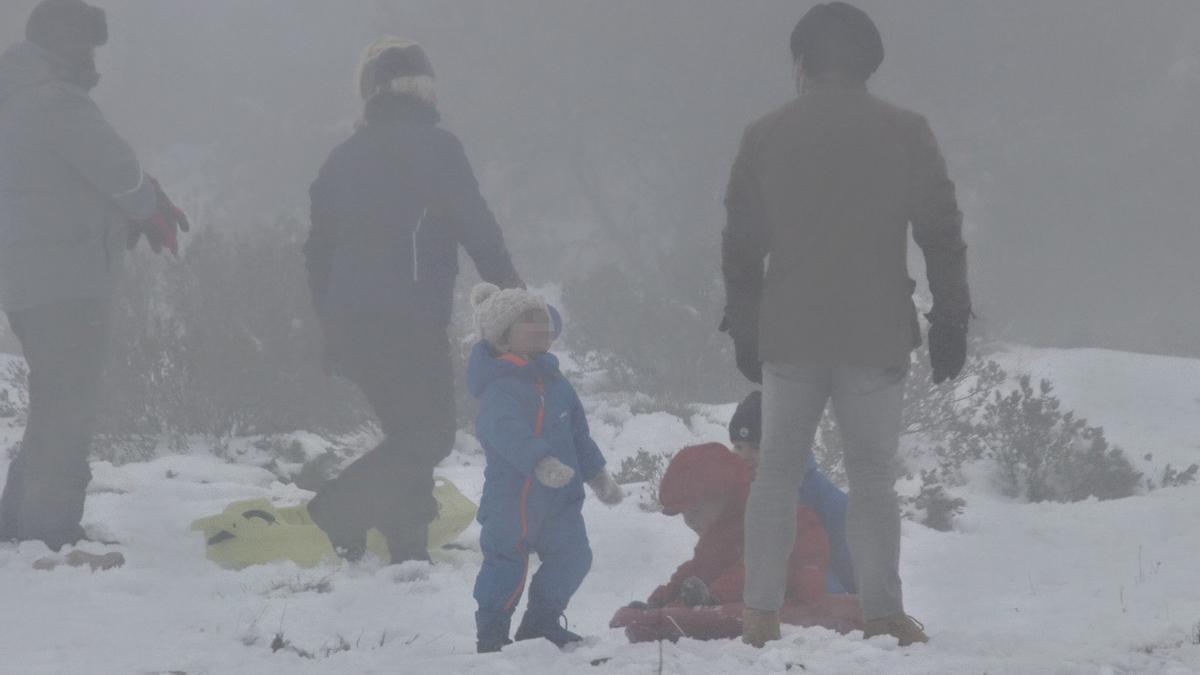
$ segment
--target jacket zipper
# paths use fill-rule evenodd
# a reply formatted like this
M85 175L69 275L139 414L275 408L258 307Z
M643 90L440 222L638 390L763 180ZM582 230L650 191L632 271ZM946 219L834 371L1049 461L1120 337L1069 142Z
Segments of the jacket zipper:
M539 397L539 406L536 417L534 433L536 437L542 437L544 429L545 415L545 384L542 378L538 377L536 381L536 386Z
M422 228L425 219L427 215L428 208L425 208L412 234L412 256L413 282L417 284L420 280L419 251L419 243L418 238Z

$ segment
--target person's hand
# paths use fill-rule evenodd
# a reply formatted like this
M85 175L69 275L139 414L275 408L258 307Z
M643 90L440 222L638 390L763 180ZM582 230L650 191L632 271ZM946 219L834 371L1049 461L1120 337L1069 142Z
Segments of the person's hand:
M622 489L607 471L602 470L587 482L589 486L600 501L605 504L612 506L621 503L624 497L624 493Z
M749 311L742 310L734 311L729 307L720 326L719 331L729 333L734 343L736 365L738 369L747 379L756 384L762 384L762 365L759 354L759 323L757 310Z
M555 457L547 456L540 460L536 466L534 472L538 481L545 486L554 489L565 487L574 478L575 470L563 463Z
M644 611L652 609L652 607L648 603L640 601L634 601L627 604L625 608Z
M680 587L680 597L688 607L715 606L721 603L712 595L704 581L698 577L693 576L688 578L683 581Z
M966 320L948 320L929 314L930 325L928 337L929 349L934 384L956 379L962 371L966 361L968 324Z
M159 254L165 249L178 256L178 233L190 231L190 225L186 216L169 198L156 179L147 175L145 179L152 184L156 193L157 206L155 213L145 220L129 222L128 248L132 250L137 244L141 237L145 236L154 252Z

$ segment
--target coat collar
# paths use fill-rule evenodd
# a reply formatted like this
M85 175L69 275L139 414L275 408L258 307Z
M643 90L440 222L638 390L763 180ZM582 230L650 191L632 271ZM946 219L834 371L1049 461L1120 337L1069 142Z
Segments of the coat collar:
M867 82L838 75L824 75L816 77L804 77L800 91L801 94L818 91L867 91Z

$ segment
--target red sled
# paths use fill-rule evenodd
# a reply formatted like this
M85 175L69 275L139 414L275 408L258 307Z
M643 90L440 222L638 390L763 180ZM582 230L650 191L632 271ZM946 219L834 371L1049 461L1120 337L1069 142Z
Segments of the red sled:
M624 628L626 636L631 643L665 640L676 641L683 637L699 640L731 639L742 635L742 616L744 607L743 603L730 603L712 607L692 607L674 605L658 609L641 609L625 607L617 611L610 623L610 628ZM805 604L785 604L780 613L781 623L807 627L821 626L843 634L863 628L862 609L857 594L826 595L820 602Z

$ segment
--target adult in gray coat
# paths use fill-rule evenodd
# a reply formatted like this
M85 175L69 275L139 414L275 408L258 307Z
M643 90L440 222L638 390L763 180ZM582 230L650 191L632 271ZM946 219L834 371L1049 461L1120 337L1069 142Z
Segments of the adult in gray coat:
M105 12L78 0L43 0L30 14L25 40L0 56L0 304L22 346L29 366L29 417L20 452L11 464L0 502L0 540L42 540L54 550L83 538L81 523L86 487L90 479L87 457L92 435L108 336L110 302L128 244L144 233L155 248L174 247L175 228L186 223L141 167L132 149L111 127L88 94L98 81L93 52L108 40Z
M879 32L866 14L844 2L817 5L798 24L790 41L800 84L799 97L748 127L727 192L728 222L723 241L723 267L727 292L726 327L733 335L742 372L764 383L761 461L746 510L744 640L757 645L779 637L778 613L786 586L786 565L795 529L795 495L805 473L816 429L830 399L842 433L849 490L847 533L868 635L890 634L903 645L927 640L921 626L905 613L899 573L900 519L895 483L904 386L912 351L921 342L906 254L909 229L925 255L933 301L929 344L935 382L955 378L964 364L970 303L961 216L941 152L924 118L873 97L865 84L884 59Z

